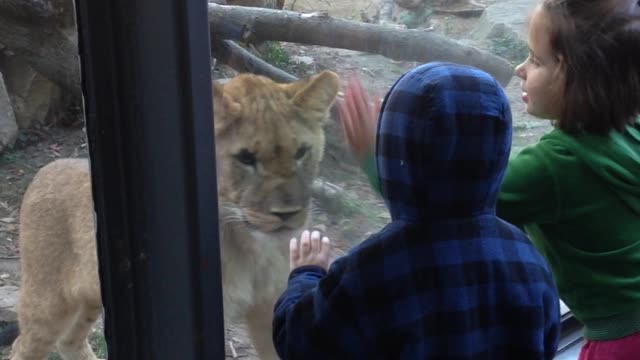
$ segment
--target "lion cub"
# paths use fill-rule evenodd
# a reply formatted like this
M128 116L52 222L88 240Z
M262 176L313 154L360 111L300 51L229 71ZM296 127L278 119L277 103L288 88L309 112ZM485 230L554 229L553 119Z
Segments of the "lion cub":
M337 95L339 83L336 73L325 71L312 77L289 84L278 84L265 77L248 74L239 75L224 85L214 84L213 93L220 210L223 291L226 326L242 321L247 324L255 347L261 359L278 359L272 344L271 325L273 306L286 283L288 272L288 240L307 226L310 210L311 188L324 152L324 131L322 126ZM59 159L45 166L35 176L24 195L21 208L19 242L21 258L21 284L17 308L20 333L13 345L11 360L43 360L54 347L65 360L97 359L86 338L102 310L97 264L94 216L89 165L87 159Z

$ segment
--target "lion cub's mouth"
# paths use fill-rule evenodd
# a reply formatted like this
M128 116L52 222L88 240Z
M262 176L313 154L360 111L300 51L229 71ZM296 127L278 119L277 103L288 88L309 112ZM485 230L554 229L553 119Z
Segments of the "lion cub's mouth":
M245 219L245 225L252 230L256 230L265 233L277 233L294 231L304 226L308 212L306 208L299 211L276 215L253 211L252 210L244 209Z

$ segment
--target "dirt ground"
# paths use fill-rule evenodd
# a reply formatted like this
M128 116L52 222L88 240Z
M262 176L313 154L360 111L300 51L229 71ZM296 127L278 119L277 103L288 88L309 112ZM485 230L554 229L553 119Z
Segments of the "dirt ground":
M37 170L55 158L66 157L87 157L86 138L82 126L68 128L42 127L22 132L14 149L0 155L0 287L19 284L19 255L17 247L20 202L25 189ZM336 147L327 150L320 175L346 190L355 210L347 217L342 214L321 214L315 219L315 223L325 225L330 234L337 237L362 238L380 228L388 219L384 205L369 189L366 179L351 161L342 161L345 157L344 148ZM304 72L310 74L327 68L343 76L358 72L369 91L383 96L395 79L405 71L418 64L411 62L393 61L381 56L346 50L288 44L281 44L291 59L311 59L310 63L304 66ZM520 97L519 81L514 78L506 89L511 102L514 119L514 152L535 141L550 128L548 124L530 118L525 112ZM295 11L329 10L331 16L360 20L361 10L372 16L378 1L364 0L298 0L295 4ZM478 18L461 18L453 16L435 15L432 19L433 30L455 38L464 38ZM227 330L228 358L257 359L242 325ZM342 136L335 121L329 125L328 136ZM493 0L476 1L486 5ZM293 3L287 0L287 9Z

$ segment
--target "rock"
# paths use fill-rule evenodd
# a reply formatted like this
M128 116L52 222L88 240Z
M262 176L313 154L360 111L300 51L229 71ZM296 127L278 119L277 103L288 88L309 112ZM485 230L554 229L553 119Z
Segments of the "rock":
M410 10L414 10L421 6L424 1L425 0L395 0L395 3L399 6L406 9Z
M433 10L430 6L425 3L415 9L409 10L400 10L397 15L398 21L409 29L422 28L426 28L430 26L430 21Z
M4 74L5 84L9 93L10 94L25 94L29 91L30 84L36 73L24 60L19 57L13 56L7 56L0 58L0 68Z
M485 46L491 51L512 61L517 63L523 60L527 53L527 26L529 14L538 3L538 0L500 0L488 6L484 11L471 35L473 39Z
M295 64L298 64L311 65L314 63L314 59L313 58L309 56L304 56L294 55L292 56L291 57L291 62Z
M4 57L2 64L2 71L5 77L6 84L6 88L9 93L15 116L16 123L20 129L26 129L31 128L34 123L49 123L62 111L64 107L62 103L62 92L60 88L52 82L32 69L28 64L19 57L15 56Z
M58 27L64 29L75 28L76 22L74 3L73 1L63 0L48 0L49 5L52 9L55 15L56 23Z
M433 10L434 14L451 15L463 18L479 17L483 14L486 7L469 3L461 3L461 4L453 6L451 4L447 4L447 6L435 6Z
M18 132L18 128L15 116L8 93L6 89L4 79L1 72L0 75L0 154L7 148L12 148L17 138Z
M30 128L35 123L51 123L50 119L61 109L61 91L59 87L45 78L41 74L36 74L30 84L29 91L21 98L17 98L15 104L19 103L21 107L16 106L16 119L19 127L22 129Z
M0 287L0 309L4 312L15 312L16 305L17 301L18 291L19 287L12 285L5 285ZM3 319L6 321L10 321L13 319Z
M538 3L538 0L499 0L485 8L486 9L472 32L472 37L477 40L484 40L507 35L516 36L519 40L527 42L527 25L529 14Z

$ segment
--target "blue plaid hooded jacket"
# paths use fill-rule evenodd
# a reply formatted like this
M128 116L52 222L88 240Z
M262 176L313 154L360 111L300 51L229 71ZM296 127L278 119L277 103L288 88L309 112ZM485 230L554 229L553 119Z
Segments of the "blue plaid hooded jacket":
M511 116L509 104L499 84L487 74L475 68L438 62L420 66L404 74L393 86L384 100L377 130L376 158L381 190L391 214L392 222L333 263L327 272L313 265L294 269L290 275L287 288L274 307L273 341L281 359L553 359L558 344L560 311L558 295L550 272L544 260L520 230L495 216L495 204L509 155L511 140Z

